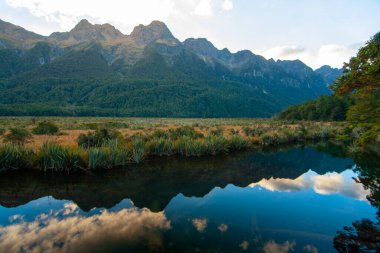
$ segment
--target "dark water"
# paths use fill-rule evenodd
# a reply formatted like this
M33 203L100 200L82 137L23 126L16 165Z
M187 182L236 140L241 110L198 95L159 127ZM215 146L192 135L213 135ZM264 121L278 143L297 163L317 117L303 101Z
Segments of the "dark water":
M225 157L190 159L163 158L152 160L131 168L90 174L65 175L17 172L0 174L0 252L233 252L334 252L333 239L337 231L357 220L365 218L375 220L377 210L366 197L371 191L356 180L360 172L357 162L345 157L339 148L329 145L318 145L313 147L299 147L269 152L236 154Z

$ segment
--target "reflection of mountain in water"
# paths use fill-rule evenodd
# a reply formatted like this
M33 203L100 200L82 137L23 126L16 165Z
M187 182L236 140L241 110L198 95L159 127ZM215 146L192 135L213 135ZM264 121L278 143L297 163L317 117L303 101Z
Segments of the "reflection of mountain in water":
M219 157L191 159L179 159L174 157L154 159L146 162L142 165L134 166L128 169L111 171L86 175L59 175L49 174L43 175L39 172L15 172L4 174L0 177L0 184L2 189L0 193L0 204L6 207L12 207L22 205L30 201L46 196L52 196L57 199L73 200L82 210L87 211L95 207L102 207L109 208L114 206L122 200L129 197L136 207L146 207L155 212L163 210L173 197L181 193L187 196L204 196L215 187L225 187L228 183L244 187L263 179L276 178L284 178L295 179L306 172L312 170L319 174L324 174L329 171L341 172L353 166L353 162L348 159L338 158L311 148L293 148L288 150L274 153L249 153Z

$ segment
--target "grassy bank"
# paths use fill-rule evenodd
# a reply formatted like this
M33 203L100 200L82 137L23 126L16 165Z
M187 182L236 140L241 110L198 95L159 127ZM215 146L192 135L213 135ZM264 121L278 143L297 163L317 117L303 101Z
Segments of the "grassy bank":
M31 169L61 171L108 169L116 167L125 167L132 163L139 163L151 156L180 156L187 157L210 156L229 153L249 149L259 149L270 146L279 146L288 144L313 140L342 139L347 138L346 131L342 123L331 123L301 122L291 123L269 120L231 119L127 119L95 118L46 118L42 119L28 118L1 118L3 132L0 137L3 143L0 147L0 163L2 171L16 169ZM21 134L25 134L25 140L20 140Z

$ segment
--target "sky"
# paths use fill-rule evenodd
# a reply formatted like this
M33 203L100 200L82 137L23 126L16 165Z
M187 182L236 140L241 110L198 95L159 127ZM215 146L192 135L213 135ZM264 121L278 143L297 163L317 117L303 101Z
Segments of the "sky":
M326 64L335 67L339 67L351 57L355 55L358 49L376 33L380 31L380 0L0 0L0 19L23 27L39 34L48 35L56 31L70 31L81 19L86 18L92 23L109 23L113 25L125 34L130 34L134 27L140 24L146 25L155 19L165 22L174 35L182 41L188 38L207 38L219 49L227 48L233 52L245 49L250 50L267 58L287 60L300 59L314 69Z

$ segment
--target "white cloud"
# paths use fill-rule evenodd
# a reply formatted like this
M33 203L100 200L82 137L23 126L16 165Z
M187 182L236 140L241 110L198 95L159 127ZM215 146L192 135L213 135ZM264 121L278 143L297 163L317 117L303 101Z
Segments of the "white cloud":
M111 22L118 24L123 24L129 26L134 26L141 23L147 24L154 20L159 20L166 21L173 10L175 3L173 0L145 0L133 1L113 0L104 1L84 0L67 0L63 1L59 0L6 0L7 4L15 8L25 8L29 10L31 14L37 17L44 18L49 22L55 22L59 24L62 30L70 30L81 18L89 18L93 21L97 21L102 23Z
M224 0L223 5L222 3L222 7L225 11L229 11L232 10L234 6L233 7L233 2L230 0Z
M349 61L349 59L357 53L357 51L364 42L350 46L334 45L336 44L323 45L316 49L310 49L300 46L278 46L270 48L252 50L256 53L262 55L268 59L272 58L276 60L280 59L283 60L293 60L298 59L302 61L309 66L313 68L317 68L323 65L329 65L335 67L341 68L343 65L343 63Z
M201 16L203 16L208 17L213 15L212 6L212 0L200 0L197 6L195 7L194 14Z

